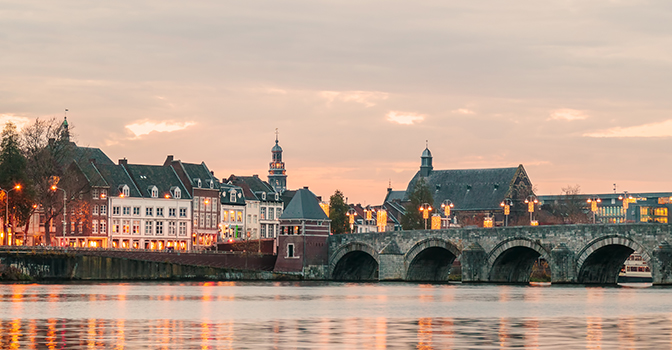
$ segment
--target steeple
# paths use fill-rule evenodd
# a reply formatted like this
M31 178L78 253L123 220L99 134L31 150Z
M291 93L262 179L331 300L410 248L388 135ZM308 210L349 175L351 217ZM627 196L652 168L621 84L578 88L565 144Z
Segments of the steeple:
M69 126L67 119L67 113L68 109L65 109L64 116L64 120L62 124L61 137L62 140L66 143L70 141Z
M426 141L426 147L421 156L421 160L420 175L424 177L427 177L431 173L433 169L432 160L432 156L431 152L428 148L428 141Z
M269 171L268 180L270 185L274 188L276 192L283 193L286 189L286 176L285 164L282 160L282 155L283 151L278 142L278 130L276 127L275 135L276 133L275 146L271 149L272 155L272 162L269 163Z

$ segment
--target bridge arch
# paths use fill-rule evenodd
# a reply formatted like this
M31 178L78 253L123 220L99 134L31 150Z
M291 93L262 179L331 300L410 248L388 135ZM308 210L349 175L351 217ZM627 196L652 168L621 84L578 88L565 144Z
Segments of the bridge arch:
M490 282L513 283L528 283L535 261L540 257L545 260L550 264L550 254L545 248L535 241L524 237L514 237L501 242L492 250L488 256L488 265L490 269L488 278Z
M637 252L642 255L643 260L650 264L651 260L650 254L645 250L643 246L630 238L616 235L609 235L611 236L599 237L589 242L577 255L577 267L578 271L577 278L577 283L594 284L614 284L617 282L618 274L624 262L633 252Z
M448 280L453 261L462 253L452 242L439 238L428 238L418 242L412 247L408 251L404 257L404 264L406 271L406 280L411 281L430 281L435 282Z
M338 248L330 259L329 267L331 279L343 281L377 281L379 273L379 257L377 252L370 245L360 242L351 242Z

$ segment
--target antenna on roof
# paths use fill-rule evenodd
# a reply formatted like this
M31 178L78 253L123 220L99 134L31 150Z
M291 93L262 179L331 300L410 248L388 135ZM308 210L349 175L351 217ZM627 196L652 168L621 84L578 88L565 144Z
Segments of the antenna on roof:
M278 128L275 128L276 140L276 144L278 141Z
M428 140L426 140L426 148L428 148Z

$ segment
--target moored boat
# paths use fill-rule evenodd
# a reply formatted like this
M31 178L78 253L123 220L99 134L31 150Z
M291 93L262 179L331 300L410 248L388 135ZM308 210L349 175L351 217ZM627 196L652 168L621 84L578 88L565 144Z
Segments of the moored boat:
M650 268L644 260L641 255L635 252L629 256L626 260L619 273L617 283L651 283L653 282Z

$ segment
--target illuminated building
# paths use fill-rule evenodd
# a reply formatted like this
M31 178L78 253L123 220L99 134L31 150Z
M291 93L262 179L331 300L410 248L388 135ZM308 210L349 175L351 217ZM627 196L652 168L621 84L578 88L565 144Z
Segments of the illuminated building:
M279 218L283 210L283 203L278 192L277 193L269 183L260 179L258 175L248 176L240 176L232 175L227 179L222 182L242 188L242 195L245 201L245 232L242 239L277 238L279 227Z
M275 144L271 151L272 153L272 160L269 164L269 169L268 182L275 191L281 194L287 189L286 179L287 177L286 173L285 164L282 159L283 153L282 149L278 143L278 134L276 128L276 135Z
M243 239L246 232L245 228L246 208L246 204L242 189L243 188L226 183L220 185L220 202L221 208L220 219L220 229L222 233L222 238L226 241L234 241Z

